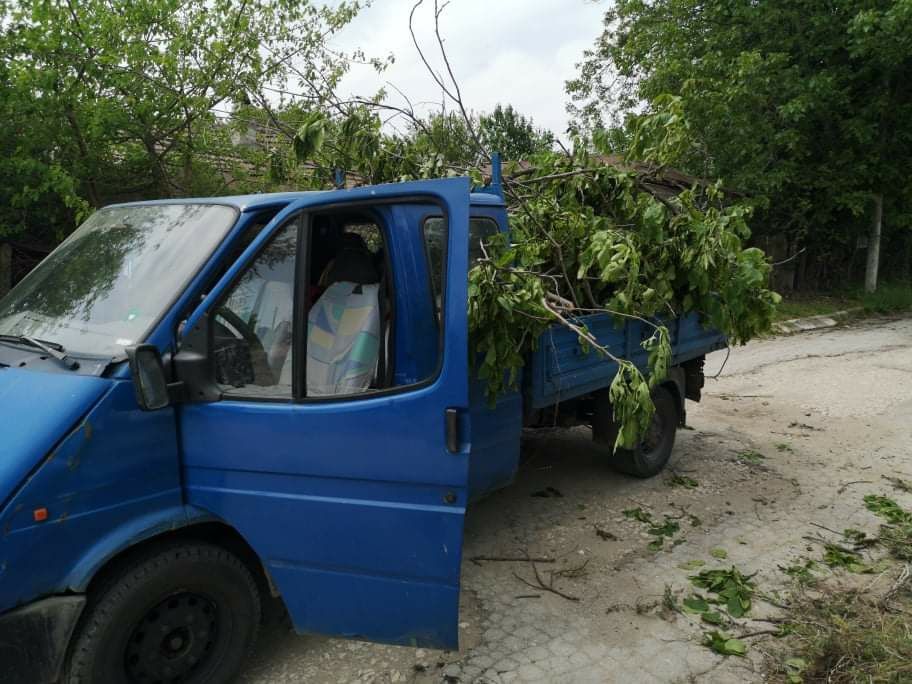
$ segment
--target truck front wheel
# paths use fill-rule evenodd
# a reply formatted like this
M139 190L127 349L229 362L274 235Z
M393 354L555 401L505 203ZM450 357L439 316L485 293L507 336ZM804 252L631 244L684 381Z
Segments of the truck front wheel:
M633 449L617 449L610 456L610 463L613 468L623 473L641 478L649 478L661 472L669 460L674 445L677 426L679 421L677 402L668 388L661 386L653 391L652 397L656 409L650 426L640 443ZM614 445L617 434L617 427L613 421L606 391L597 400L595 422L593 426L593 438L610 450Z
M78 627L71 646L65 680L67 684L167 682L220 683L233 679L253 645L260 620L260 601L256 581L243 562L225 549L210 544L178 543L153 550L109 577L93 595Z

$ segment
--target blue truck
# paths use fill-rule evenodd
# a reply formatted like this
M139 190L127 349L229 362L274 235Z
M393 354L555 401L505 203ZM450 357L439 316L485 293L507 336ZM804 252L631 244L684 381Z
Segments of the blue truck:
M435 647L456 647L463 520L468 503L511 482L519 464L522 427L588 425L610 464L641 478L657 473L668 459L688 398L699 400L704 354L724 346L725 338L692 315L670 322L675 364L655 394L656 419L636 450L613 452L614 429L607 389L617 368L595 353L584 353L572 331L549 330L528 361L519 387L489 404L468 355L467 273L483 239L507 228L506 206L497 184L474 193L467 178L456 178L326 191L128 203L99 209L0 302L0 682L223 682L234 677L255 640L264 600L279 596L297 632ZM642 341L652 331L635 321L620 327L611 317L594 315L584 321L602 343L645 367Z

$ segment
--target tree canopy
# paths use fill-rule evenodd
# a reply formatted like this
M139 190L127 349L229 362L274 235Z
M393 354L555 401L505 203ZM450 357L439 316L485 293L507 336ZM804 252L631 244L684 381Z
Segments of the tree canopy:
M319 104L320 92L332 89L349 64L345 56L327 50L326 40L353 17L360 7L358 0L339 2L329 9L304 0L145 0L133 4L107 0L49 0L45 2L12 2L1 4L0 79L4 153L0 168L0 185L5 195L0 217L0 235L30 234L33 239L57 239L92 207L133 196L157 197L224 192L231 180L245 175L228 173L239 160L231 142L237 130L222 117L237 104L265 99L292 80L308 100ZM59 234L40 234L41 224Z
M760 237L779 237L789 242L792 253L805 247L804 274L822 284L836 284L850 274L859 237L865 235L876 200L883 198L886 237L908 261L912 247L908 207L912 188L906 170L912 160L912 83L907 76L912 68L912 3L908 0L852 0L848 2L708 0L618 0L605 14L603 33L581 63L578 77L567 85L579 131L615 130L607 136L623 144L630 139L642 113L662 113L667 125L653 131L661 137L676 129L676 145L663 148L671 154L661 160L703 177L716 178L745 194L757 210L753 224Z
M363 0L336 2L329 8L309 0L146 0L125 5L108 0L25 2L0 3L0 142L0 236L43 245L57 242L96 206L131 199L329 187L338 168L360 183L463 173L482 162L474 135L509 158L520 158L551 147L553 137L509 105L465 118L460 112L441 112L418 116L404 110L396 128L385 124L398 107L385 105L386 94L340 98L336 92L341 78L356 59L382 70L391 58L369 58L359 52L345 55L329 47L329 40L359 12Z

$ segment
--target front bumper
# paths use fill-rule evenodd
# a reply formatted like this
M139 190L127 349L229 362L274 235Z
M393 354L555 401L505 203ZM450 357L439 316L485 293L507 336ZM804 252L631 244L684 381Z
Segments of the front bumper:
M0 682L7 684L45 684L58 680L70 637L86 602L85 596L59 596L39 600L0 615Z

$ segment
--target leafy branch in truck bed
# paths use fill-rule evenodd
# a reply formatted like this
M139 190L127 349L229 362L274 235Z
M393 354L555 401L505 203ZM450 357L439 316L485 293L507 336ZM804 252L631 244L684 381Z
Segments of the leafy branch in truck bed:
M585 349L619 365L609 393L620 430L615 446L627 448L635 445L654 413L649 391L666 376L672 353L666 321L697 311L707 324L724 332L733 344L741 344L769 329L779 297L767 287L770 266L760 250L743 247L749 233L746 207L726 204L718 184L669 191L660 166L638 165L636 171L604 164L603 158L580 148L571 153L541 153L530 161L531 166L504 179L510 214L511 236L496 236L482 245L483 258L470 270L469 313L473 359L479 359L478 376L486 381L490 399L517 383L526 357L549 326L560 323L574 331ZM583 315L600 312L612 314L619 322L638 319L654 331L642 344L649 354L646 376L618 350L603 348L585 326Z

